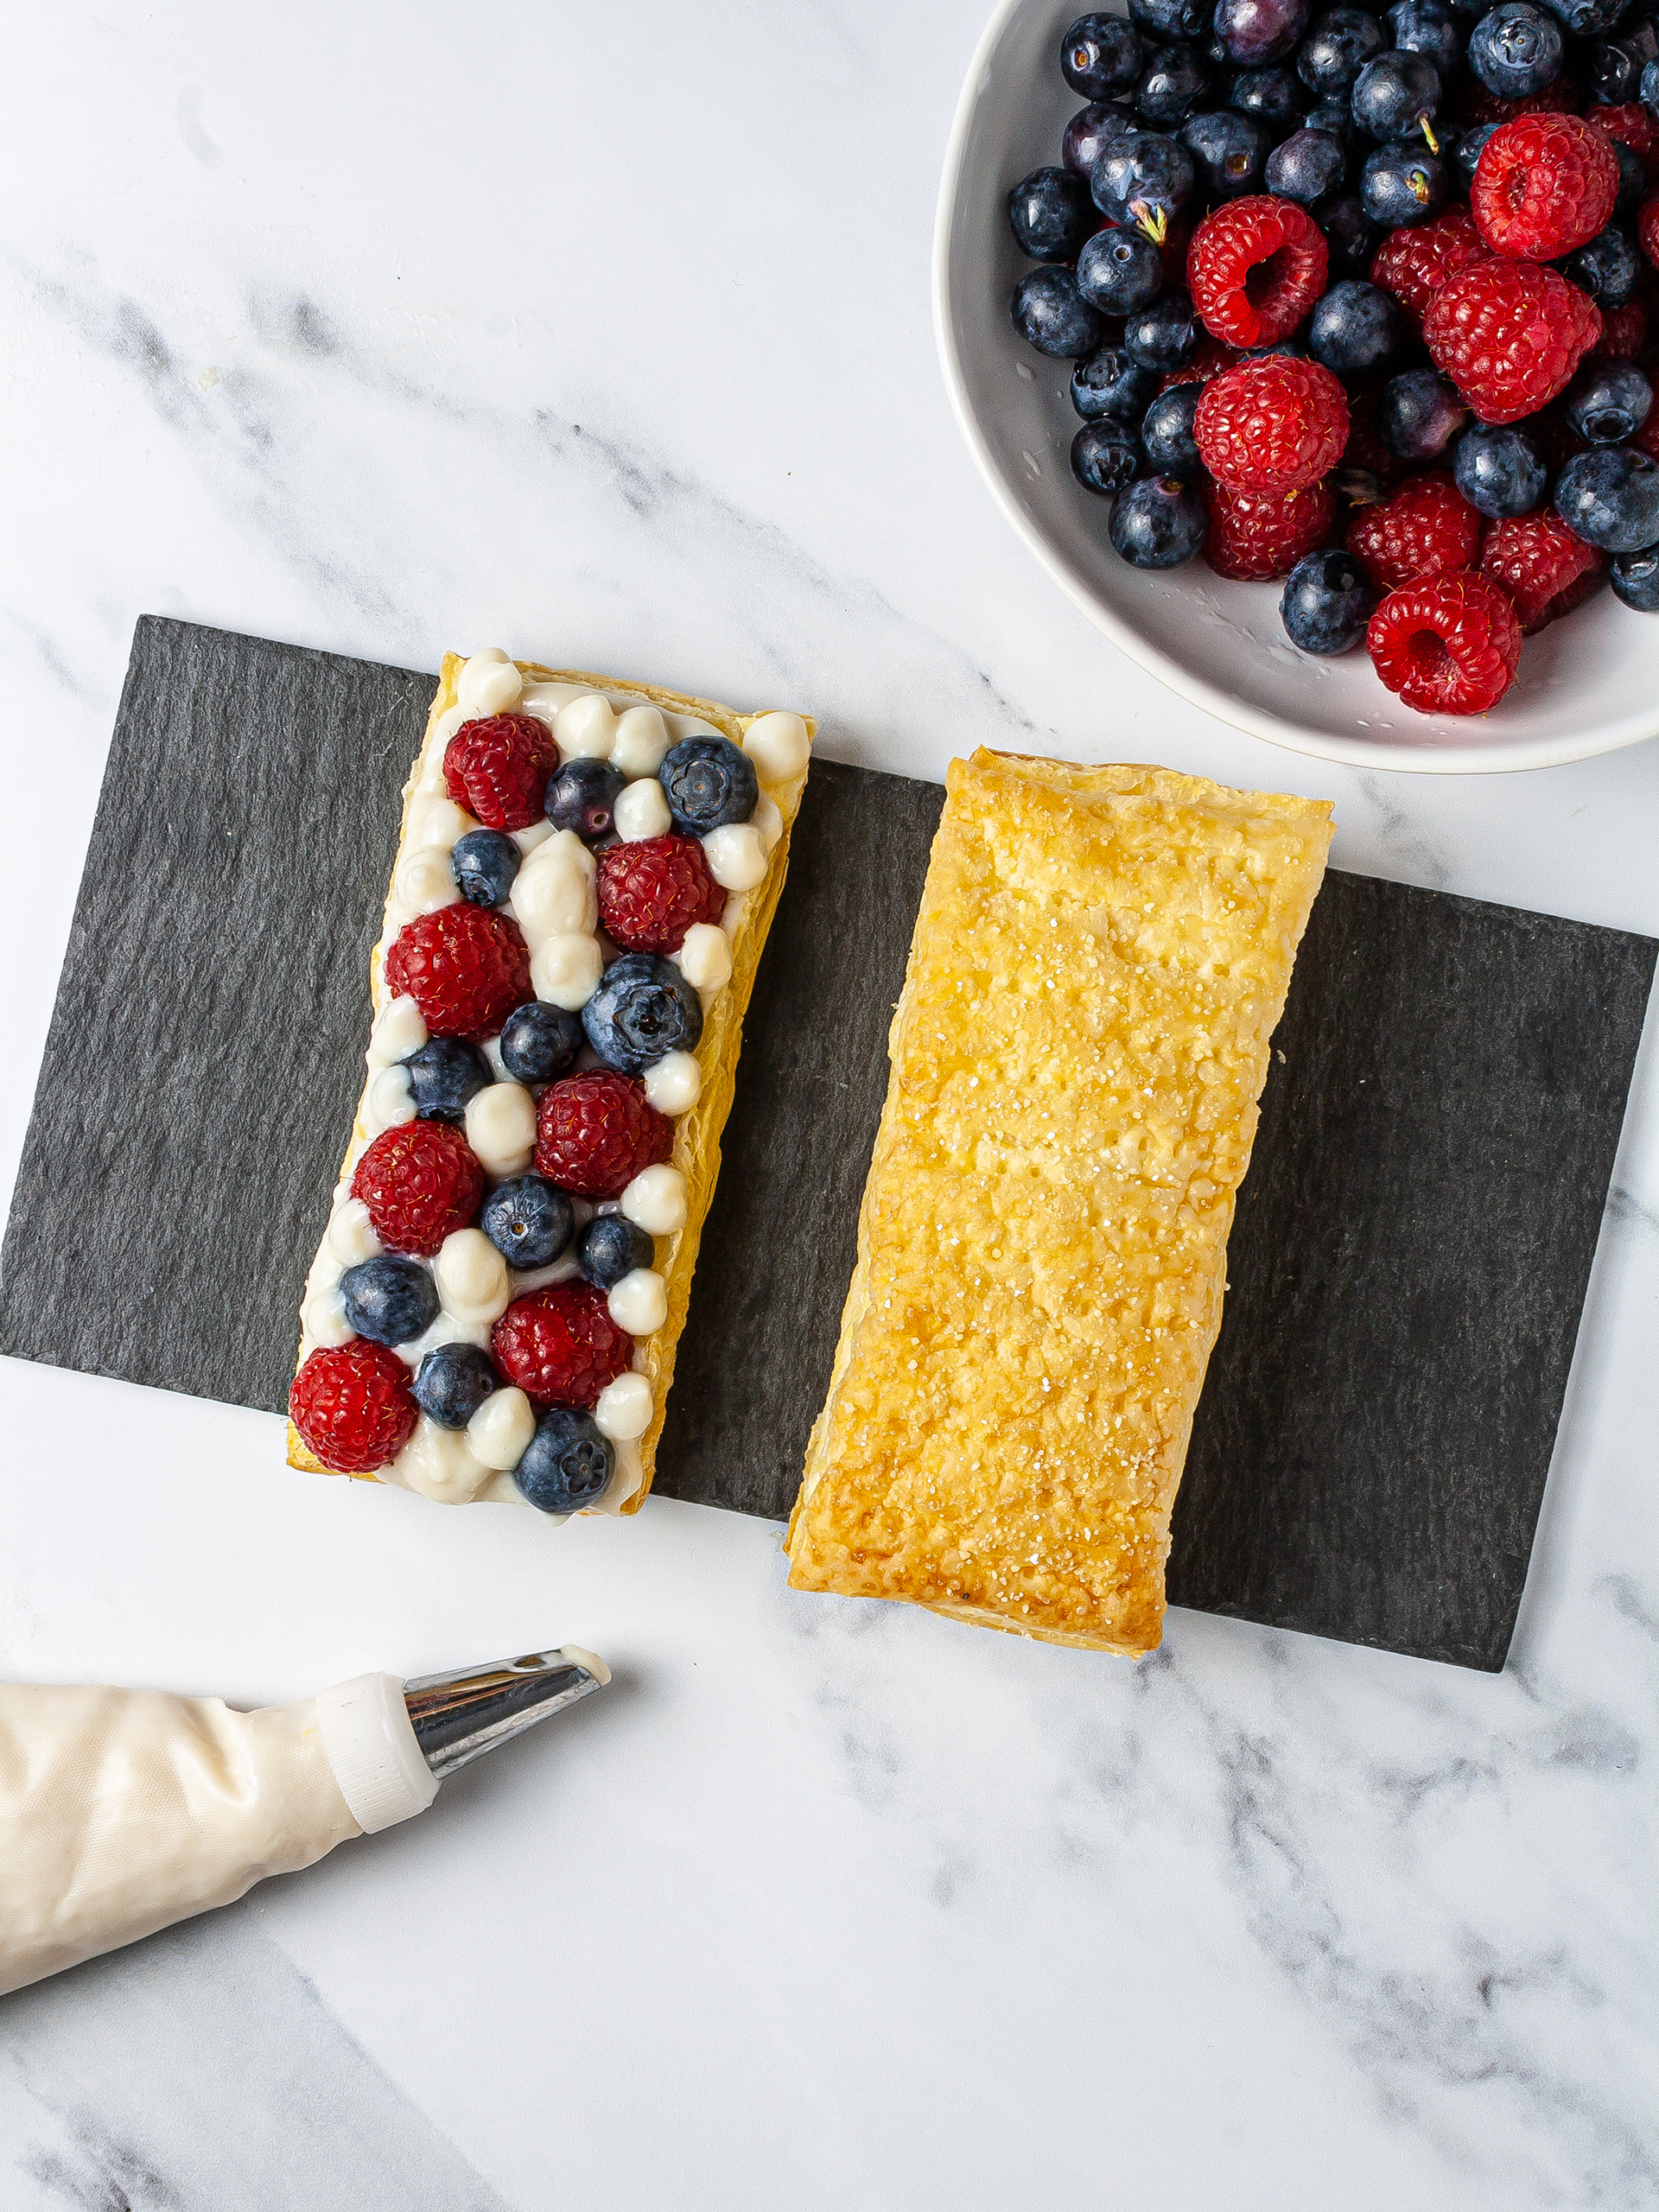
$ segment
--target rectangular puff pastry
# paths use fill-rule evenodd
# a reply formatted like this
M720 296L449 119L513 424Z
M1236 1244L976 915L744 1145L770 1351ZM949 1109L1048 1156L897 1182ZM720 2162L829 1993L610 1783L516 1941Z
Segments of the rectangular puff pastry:
M1150 766L1085 766L981 752L953 765L890 1042L891 1079L861 1211L857 1258L826 1403L812 1433L788 1541L793 1587L912 1601L961 1619L1048 1640L1139 1656L1160 1643L1171 1510L1221 1308L1235 1196L1249 1163L1270 1046L1332 833L1326 804L1238 791Z
M385 1122L374 1106L375 1081L410 1048L399 1024L412 1002L394 1000L385 980L385 957L403 926L429 897L435 851L442 871L454 836L477 826L447 798L442 760L450 738L469 719L495 712L534 713L551 725L562 708L595 693L608 701L619 721L631 709L647 706L662 715L670 744L689 736L720 734L747 752L757 767L760 799L752 820L768 848L764 874L750 889L728 891L720 926L729 945L730 980L702 992L704 1023L696 1054L702 1084L695 1103L676 1117L671 1162L685 1180L684 1225L656 1237L654 1268L664 1279L667 1317L647 1335L636 1334L632 1370L650 1383L651 1414L643 1434L617 1444L617 1473L595 1510L633 1513L649 1491L704 1219L718 1174L721 1133L732 1101L744 1014L785 875L790 836L805 785L813 721L787 713L747 714L647 683L510 661L494 652L467 659L446 654L421 749L404 787L400 839L381 936L372 955L370 983L376 1019L367 1052L368 1072L325 1233L307 1283L300 1358L346 1332L336 1308L327 1335L330 1293L342 1272L341 1238L335 1231L359 1156ZM474 1458L467 1432L441 1431L423 1414L414 1439L395 1461L365 1476L411 1488L443 1502L522 1501L508 1471ZM289 1465L327 1472L289 1422ZM510 1280L513 1295L575 1268L569 1257L558 1268ZM619 742L618 762L628 777L641 772L624 760ZM492 1046L497 1077L506 1076Z

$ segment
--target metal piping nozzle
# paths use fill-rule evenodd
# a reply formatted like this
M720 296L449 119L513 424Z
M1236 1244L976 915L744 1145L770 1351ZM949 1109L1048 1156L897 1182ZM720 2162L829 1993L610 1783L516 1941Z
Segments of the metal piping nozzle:
M432 1775L439 1780L609 1682L611 1671L601 1658L576 1647L565 1647L483 1666L467 1668L408 1681L404 1686L404 1701L423 1758Z

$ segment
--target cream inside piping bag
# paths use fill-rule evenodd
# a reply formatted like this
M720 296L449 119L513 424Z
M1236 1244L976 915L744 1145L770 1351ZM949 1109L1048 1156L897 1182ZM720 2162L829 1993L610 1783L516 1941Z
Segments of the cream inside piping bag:
M404 1681L385 1674L364 1675L294 1704L242 1713L219 1701L143 1690L0 1684L0 1995L241 1896L260 1878L310 1866L346 1839L380 1830L427 1808L443 1777L607 1683L610 1670L591 1652L567 1647L499 1663Z

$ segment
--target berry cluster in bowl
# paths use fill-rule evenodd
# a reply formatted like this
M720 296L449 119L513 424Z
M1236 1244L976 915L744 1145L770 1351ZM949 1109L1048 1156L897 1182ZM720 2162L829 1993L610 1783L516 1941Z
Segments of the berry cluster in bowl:
M334 1472L379 1474L443 1501L518 1497L552 1515L626 1503L642 1480L638 1449L656 1410L643 1345L668 1319L667 1285L655 1249L687 1225L687 1179L676 1160L676 1122L696 1109L703 1088L699 1043L733 973L733 942L786 827L777 798L797 798L810 739L799 715L764 714L743 727L741 745L700 719L575 683L532 681L494 648L460 665L454 704L435 717L407 793L404 835L386 913L366 1086L329 1224L308 1281L290 1418L307 1450Z
M1522 638L1580 606L1605 582L1632 610L1659 613L1659 16L1639 0L1399 0L1385 11L1344 5L1315 16L1310 0L1129 0L1129 16L1083 15L1060 41L1060 70L1085 103L1064 129L1058 163L1034 170L1008 192L1007 219L1033 267L1012 296L1014 326L1042 353L1073 361L1071 469L1082 487L1109 503L1105 531L1116 555L1142 569L1168 569L1200 556L1222 577L1283 583L1281 617L1294 647L1323 657L1364 645L1387 688L1423 713L1474 715L1496 706L1516 677Z

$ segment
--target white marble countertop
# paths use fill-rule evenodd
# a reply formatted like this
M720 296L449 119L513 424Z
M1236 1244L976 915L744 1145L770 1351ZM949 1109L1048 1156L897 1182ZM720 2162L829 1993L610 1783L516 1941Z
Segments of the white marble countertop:
M0 2004L0 2203L5 2207L801 2208L1034 2204L1433 2212L1659 2202L1653 1831L1659 1611L1659 1058L1650 1022L1512 1662L1492 1678L1177 1611L1160 1656L1137 1669L888 1609L789 1594L774 1529L677 1503L566 1529L288 1472L276 1420L17 1363L0 1363L0 1674L290 1697L372 1666L410 1673L572 1638L606 1652L619 1681L555 1731L451 1783L430 1815L173 1934ZM828 753L925 775L980 741L1140 759L1335 799L1340 866L1659 932L1659 745L1524 778L1449 779L1354 774L1270 749L1183 706L1090 631L1020 550L979 483L948 415L928 322L928 256L938 164L982 0L610 10L494 0L478 9L65 5L14 20L3 151L6 736L11 812L0 1157L15 1172L135 616L148 609L416 666L483 643L821 715Z

